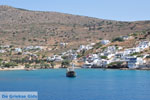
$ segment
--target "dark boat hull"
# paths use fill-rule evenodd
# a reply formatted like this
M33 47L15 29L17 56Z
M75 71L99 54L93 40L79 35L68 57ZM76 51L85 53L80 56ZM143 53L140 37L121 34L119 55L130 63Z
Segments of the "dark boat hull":
M70 71L66 73L66 77L76 77L76 73L74 71Z

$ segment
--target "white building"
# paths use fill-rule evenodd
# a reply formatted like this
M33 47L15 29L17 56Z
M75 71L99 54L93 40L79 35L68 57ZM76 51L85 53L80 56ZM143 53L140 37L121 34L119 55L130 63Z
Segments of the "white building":
M132 68L138 68L139 66L144 64L144 60L143 59L138 57L139 58L135 57L130 57L126 58L126 60L128 64L128 68L134 69Z
M150 44L150 42L146 41L141 41L138 46L138 49L139 47L141 51L142 51L147 48L149 48Z
M124 48L120 46L119 45L118 50L122 50Z
M89 50L93 48L92 46L88 45L80 45L79 49L76 51L79 52L83 50Z
M109 44L111 42L108 40L102 40L100 43L103 45Z
M116 52L117 51L115 46L110 46L106 48L103 52L102 54L101 52L101 56L107 56L108 59L112 58L115 54Z
M27 50L42 50L44 48L41 46L28 46L23 49Z
M102 67L106 67L107 65L111 63L111 61L109 60L102 59Z
M69 44L67 43L60 43L60 46L63 47L67 46Z
M61 56L57 55L54 55L50 57L47 57L47 61L62 61L63 60Z
M116 55L113 53L104 53L104 56L107 56L108 59L112 58L112 57Z
M89 63L87 60L84 65L83 64L82 68L92 68L93 64L94 63Z
M10 48L10 45L1 45L0 47L2 48L6 48L4 49L9 48Z
M97 43L92 43L89 45L93 46Z
M124 55L128 55L138 52L140 52L140 48L136 47L136 48L125 49L124 51Z
M104 51L104 53L115 53L116 51L116 47L114 46L108 46Z
M63 60L61 56L55 56L55 61L62 61Z
M22 49L20 48L15 48L15 52L21 53L22 51Z
M126 56L124 52L125 51L119 51L121 52L116 52L115 57L116 58L124 59Z
M120 37L124 40L127 40L132 38L132 36L122 36Z
M0 53L5 53L7 51L4 50L0 50Z

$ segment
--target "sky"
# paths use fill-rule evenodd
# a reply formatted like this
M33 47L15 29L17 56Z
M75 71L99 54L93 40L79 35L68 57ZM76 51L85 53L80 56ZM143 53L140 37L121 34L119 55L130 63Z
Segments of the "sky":
M121 21L133 21L150 20L150 0L0 0L0 5L7 5L12 6L18 8L22 8L30 10L43 11L50 11L66 13L85 16L94 17L102 19L116 20Z

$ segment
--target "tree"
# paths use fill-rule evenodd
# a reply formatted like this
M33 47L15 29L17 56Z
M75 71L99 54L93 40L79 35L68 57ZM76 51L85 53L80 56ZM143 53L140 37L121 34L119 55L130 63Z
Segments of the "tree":
M9 63L5 63L4 66L4 67L8 67L7 68L16 66L18 65L14 62L7 62Z
M62 61L61 65L62 67L66 67L70 65L70 61L69 60L66 60Z
M101 56L102 59L107 59L107 56Z
M44 64L44 66L43 64L44 68L47 68L45 69L50 68L50 64Z
M82 57L82 55L78 54L77 57L78 58Z
M55 65L55 63L54 62L50 62L50 63L52 67L53 69Z
M116 38L111 41L114 42L119 41L120 42L124 41L123 38L119 37Z
M25 64L25 68L30 68L30 64Z

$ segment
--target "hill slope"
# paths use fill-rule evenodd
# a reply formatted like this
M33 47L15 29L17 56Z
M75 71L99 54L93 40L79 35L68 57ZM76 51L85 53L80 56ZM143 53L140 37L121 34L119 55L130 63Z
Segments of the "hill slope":
M4 44L23 45L56 45L60 42L68 42L70 46L77 46L77 45L86 43L90 42L94 42L98 40L99 40L99 38L111 39L114 37L122 35L126 35L132 32L141 31L145 31L150 30L150 21L125 22L118 21L106 20L88 17L84 16L81 16L52 12L30 11L28 10L18 8L14 8L9 6L0 6L0 44Z

